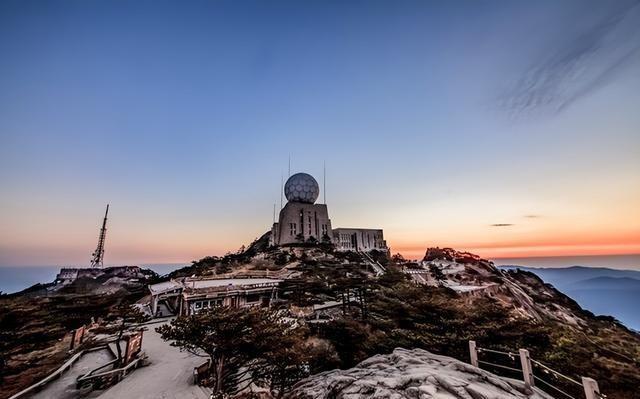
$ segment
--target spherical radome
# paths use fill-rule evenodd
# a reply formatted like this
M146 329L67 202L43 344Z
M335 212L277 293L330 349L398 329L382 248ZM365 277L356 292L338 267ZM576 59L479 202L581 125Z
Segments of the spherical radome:
M319 195L319 186L316 180L310 175L306 173L296 173L289 178L285 184L284 191L287 200L291 202L314 203Z

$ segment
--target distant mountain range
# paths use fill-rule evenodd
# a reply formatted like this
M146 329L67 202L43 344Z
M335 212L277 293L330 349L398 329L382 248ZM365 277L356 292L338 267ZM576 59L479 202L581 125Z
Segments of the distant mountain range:
M575 300L584 308L598 315L611 315L632 329L640 330L640 275L640 271L575 266L564 268L545 268L525 267L514 265L499 266L504 269L520 269L534 273L542 279Z

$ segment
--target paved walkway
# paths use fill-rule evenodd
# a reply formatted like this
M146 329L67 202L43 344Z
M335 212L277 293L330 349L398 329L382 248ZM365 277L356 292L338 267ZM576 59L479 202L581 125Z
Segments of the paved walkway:
M85 374L92 370L113 360L113 355L106 349L86 353L67 371L62 374L60 378L53 381L46 385L43 390L32 395L31 398L36 399L46 399L50 398L63 399L73 399L80 396L80 392L76 390L76 378L81 375Z
M193 369L204 362L205 358L195 356L186 352L182 352L177 348L170 346L168 342L162 340L159 334L154 329L162 324L150 324L144 333L143 340L143 349L149 357L150 365L135 370L119 383L104 391L94 391L87 397L103 399L123 399L127 398L146 399L209 399L208 389L193 385Z

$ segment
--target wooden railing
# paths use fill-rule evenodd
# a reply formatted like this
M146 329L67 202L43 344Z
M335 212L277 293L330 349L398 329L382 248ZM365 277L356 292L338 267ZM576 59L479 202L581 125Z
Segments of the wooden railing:
M113 363L113 361L108 364L95 369L88 373L77 378L76 385L78 388L89 385L94 385L105 386L109 385L111 381L115 380L116 382L121 380L130 370L137 367L138 363L142 361L142 357L138 357L124 367L103 372L97 373L95 372Z
M60 377L61 374L72 367L73 364L85 354L91 352L107 348L108 346L104 345L80 351L74 355L61 366L53 372L43 379L19 392L8 398L11 399L16 399L24 397L37 391L53 380Z
M477 346L475 341L469 341L470 360L472 365L478 367L485 365L512 372L521 373L526 387L532 388L536 386L536 381L569 399L578 399L559 387L548 382L534 374L534 370L533 366L540 368L543 373L551 375L556 378L561 379L568 384L578 386L582 388L586 399L603 399L607 396L599 392L598 384L594 379L586 377L582 377L580 382L575 379L565 375L531 358L528 349L519 349L518 352L507 352L485 348L481 348ZM513 361L519 357L521 367L517 368L494 362L479 359L480 353L488 353L508 358Z
M370 265L376 274L376 276L379 276L385 273L386 271L385 267L375 260L367 253L363 251L358 251L365 259Z
M207 361L198 366L194 367L193 376L194 374L194 384L199 385L203 379L207 376L211 365L211 360L207 360Z

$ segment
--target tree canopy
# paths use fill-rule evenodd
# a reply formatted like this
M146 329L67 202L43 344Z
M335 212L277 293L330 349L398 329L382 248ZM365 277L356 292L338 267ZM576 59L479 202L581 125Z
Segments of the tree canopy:
M192 353L209 358L211 362L210 377L205 383L211 386L216 394L231 394L239 392L253 383L266 383L277 397L283 395L287 389L308 372L307 364L309 359L305 341L306 331L277 311L268 309L250 308L213 307L203 310L196 314L175 319L171 323L157 328L163 339L174 341L170 344Z

